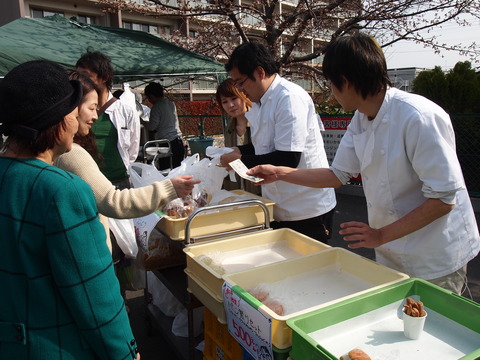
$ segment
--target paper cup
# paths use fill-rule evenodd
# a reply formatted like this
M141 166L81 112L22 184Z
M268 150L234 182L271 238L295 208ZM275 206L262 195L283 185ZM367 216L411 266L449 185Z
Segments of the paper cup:
M425 316L419 317L413 317L403 313L404 330L404 334L407 338L415 340L418 339L423 331L425 322L427 315L425 311Z

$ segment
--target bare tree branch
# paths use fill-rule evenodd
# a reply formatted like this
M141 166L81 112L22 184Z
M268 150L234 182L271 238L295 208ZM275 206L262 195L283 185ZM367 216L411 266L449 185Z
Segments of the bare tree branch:
M326 45L333 39L360 30L370 33L384 48L402 40L411 41L431 48L437 52L443 50L456 51L465 56L469 56L472 62L478 62L480 47L475 43L464 45L449 45L442 43L429 32L445 24L456 24L467 28L471 25L460 16L467 14L480 20L480 0L349 0L324 1L320 0L292 0L288 2L276 0L244 0L240 2L233 0L146 0L143 5L131 0L97 0L105 12L113 12L118 11L139 13L159 20L176 18L180 25L169 40L205 55L211 56L223 62L237 44L254 39L261 39L276 55L280 67L287 68L294 66L305 71L307 67L313 69L317 68L311 62L322 54ZM197 32L197 37L190 39L181 32L181 22L188 22L190 28Z

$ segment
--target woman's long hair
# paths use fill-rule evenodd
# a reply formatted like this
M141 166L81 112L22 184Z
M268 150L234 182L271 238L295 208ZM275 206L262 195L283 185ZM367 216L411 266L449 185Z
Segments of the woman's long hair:
M91 131L86 135L82 136L77 133L74 137L74 142L82 147L99 163L101 162L102 158L98 150L96 143L96 138L94 133ZM100 97L100 90L98 86L87 76L74 70L68 70L67 72L70 79L80 81L84 97L81 102L79 106L81 106L84 102L85 96L92 91L96 91Z

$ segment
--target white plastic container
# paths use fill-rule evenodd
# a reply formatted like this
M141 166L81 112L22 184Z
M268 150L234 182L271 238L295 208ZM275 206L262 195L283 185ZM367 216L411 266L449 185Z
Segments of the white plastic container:
M285 311L284 315L279 315L263 304L258 308L272 318L272 344L281 350L291 346L291 330L285 322L289 319L356 296L407 279L408 275L396 271L342 248L331 248L320 252L273 264L224 276L225 281L233 287L237 285L247 291L253 289L259 285L266 284L271 296L283 305ZM250 301L256 301L251 295L247 294Z

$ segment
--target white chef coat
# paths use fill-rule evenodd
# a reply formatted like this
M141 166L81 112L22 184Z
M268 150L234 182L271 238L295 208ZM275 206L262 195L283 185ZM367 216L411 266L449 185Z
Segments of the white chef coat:
M412 276L429 280L449 274L459 269L476 256L480 249L480 238L474 214L456 154L454 131L448 114L438 106L424 97L404 92L394 88L390 88L376 117L370 122L365 114L356 112L340 144L331 168L343 182L341 171L354 175L361 173L368 209L369 225L373 228L381 228L401 218L424 202L428 198L449 198L448 194L455 204L453 211L424 227L406 236L376 248L376 258L378 262Z
M254 145L256 155L263 155L277 150L298 152L302 153L298 168L328 168L328 162L318 124L313 101L305 90L299 86L282 78L277 74L272 84L262 97L259 103L254 103L251 110L245 114L250 123L252 144ZM293 221L307 219L322 215L333 209L336 204L334 189L317 189L279 181L271 184L262 185L262 195L276 203L274 207L274 220L279 221Z
M140 132L140 122L135 110L121 101L115 101L105 110L116 129L118 134L118 141L117 145L118 151L127 170L131 163L135 162L139 152ZM107 102L114 96L110 93Z

